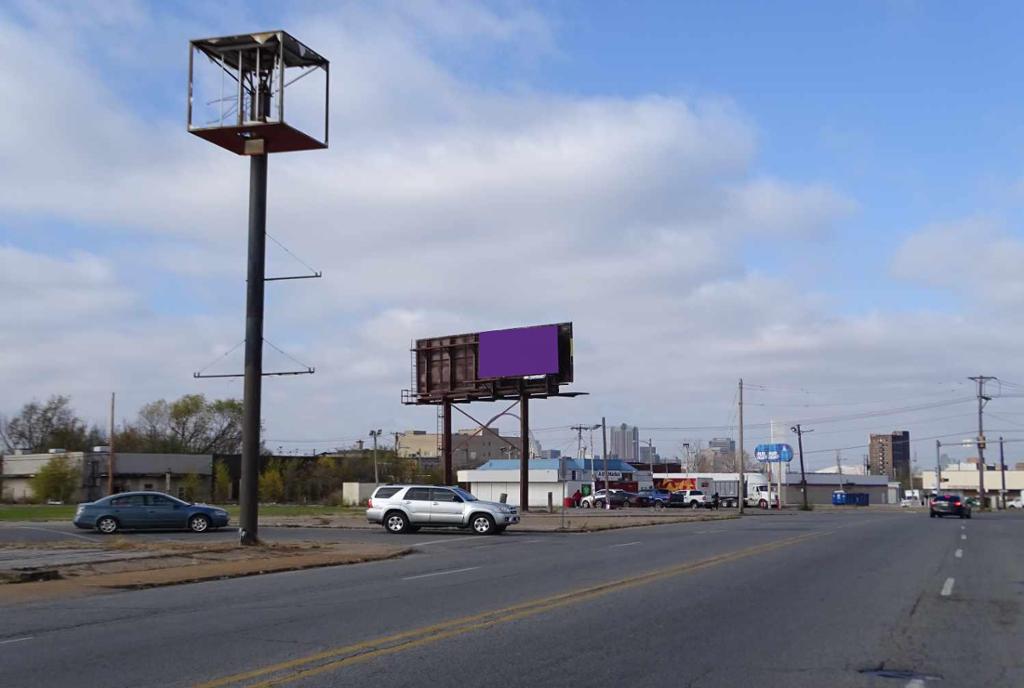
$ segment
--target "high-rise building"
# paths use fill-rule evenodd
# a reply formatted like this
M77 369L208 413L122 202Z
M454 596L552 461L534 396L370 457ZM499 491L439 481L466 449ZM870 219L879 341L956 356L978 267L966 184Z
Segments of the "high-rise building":
M646 464L657 462L661 459L660 458L657 453L657 448L646 444L641 444L639 447L639 455L638 462Z
M736 444L734 439L730 438L713 438L708 443L708 448L716 454L732 457L736 451Z
M609 453L611 458L617 458L626 461L639 461L639 429L635 426L630 426L624 423L619 426L611 428Z
M869 449L869 468L870 474L887 476L894 481L899 481L904 489L910 489L910 431L895 431L887 434L871 434Z

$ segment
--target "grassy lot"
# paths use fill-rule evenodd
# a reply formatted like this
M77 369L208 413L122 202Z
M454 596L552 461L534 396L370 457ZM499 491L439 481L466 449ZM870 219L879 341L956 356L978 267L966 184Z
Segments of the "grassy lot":
M74 515L77 505L8 505L0 504L0 521L45 521L60 520L69 521Z
M0 504L0 521L69 521L74 515L77 505L8 505ZM266 504L260 506L259 512L261 516L273 517L296 516L325 516L361 513L365 507L335 507L316 505ZM226 508L236 522L239 515L238 505L230 505Z

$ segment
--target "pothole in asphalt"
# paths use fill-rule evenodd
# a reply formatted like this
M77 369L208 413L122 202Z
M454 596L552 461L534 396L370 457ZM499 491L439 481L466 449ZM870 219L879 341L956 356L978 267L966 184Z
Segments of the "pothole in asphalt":
M907 681L911 681L916 680L924 682L933 682L943 680L942 676L922 673L910 670L887 669L879 667L870 669L860 669L859 673L870 676Z

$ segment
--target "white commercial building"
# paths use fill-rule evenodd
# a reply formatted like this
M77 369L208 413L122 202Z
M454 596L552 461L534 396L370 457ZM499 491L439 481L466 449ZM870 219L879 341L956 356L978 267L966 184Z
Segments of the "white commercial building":
M976 464L958 464L957 470L941 469L941 491L967 496L979 496L979 472ZM984 474L985 491L990 505L994 507L999 493L1003 486L1003 472L996 470L986 470ZM1024 496L1024 471L1008 470L1005 473L1006 499L1009 500ZM921 474L922 487L926 493L935 492L935 471L924 470Z
M555 459L533 459L529 461L529 506L536 509L547 506L550 493L552 505L561 506L564 499L571 496L585 485L592 485L593 473L576 460L568 458ZM503 495L507 504L519 506L519 486L520 460L490 460L476 469L458 470L458 483L468 486L469 491L481 500L500 501Z

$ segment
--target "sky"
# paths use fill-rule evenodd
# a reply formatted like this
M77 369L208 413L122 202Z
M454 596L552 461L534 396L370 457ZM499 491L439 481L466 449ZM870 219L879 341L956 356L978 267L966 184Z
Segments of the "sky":
M1024 11L1017 3L623 2L210 3L113 0L52 3L7 0L0 4L0 93L0 323L0 413L13 414L27 401L67 393L83 417L105 426L110 393L117 392L119 423L148 401L191 393L241 397L240 380L193 380L192 373L242 370L248 161L187 133L185 123L188 39L282 27L331 60L330 149L271 156L267 232L325 277L268 285L266 338L317 374L265 380L264 439L272 449L319 451L350 445L373 430L435 429L434 411L399 403L410 376L409 344L417 337L553 322L574 322L576 389L589 396L534 402L530 417L543 447L575 451L575 423L635 423L665 457L719 435L736 435L738 380L745 379L746 445L774 438L791 442L790 424L803 422L809 466L861 462L869 433L909 429L922 468L934 461L935 440L954 443L977 431L972 375L997 375L985 417L990 436L1024 439L1022 323L1024 101L1017 83L1024 66L1015 29ZM267 274L293 274L306 268L271 241ZM268 347L268 370L296 365ZM1024 460L1024 445L1009 443L1007 461ZM481 404L478 418L501 410Z

